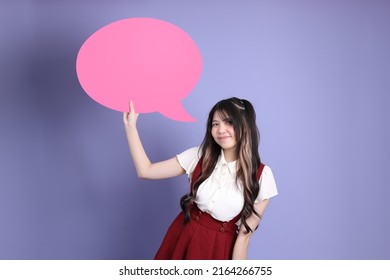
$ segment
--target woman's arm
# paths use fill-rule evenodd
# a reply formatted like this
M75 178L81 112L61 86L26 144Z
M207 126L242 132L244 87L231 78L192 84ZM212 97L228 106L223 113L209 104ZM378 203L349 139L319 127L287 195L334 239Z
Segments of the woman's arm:
M123 113L123 120L130 152L134 162L138 177L144 179L161 179L173 177L181 175L185 173L185 171L181 166L178 161L176 157L163 161L155 163L151 163L145 151L138 133L136 125L139 114L135 113L134 106L133 102L130 102L130 113Z
M258 225L260 221L260 219L257 215L253 213L246 221L249 226L252 230L252 232L247 232L244 225L241 223L236 241L234 246L232 260L243 260L247 258L247 253L250 239L254 231ZM253 205L257 213L262 217L269 202L269 199L265 199Z

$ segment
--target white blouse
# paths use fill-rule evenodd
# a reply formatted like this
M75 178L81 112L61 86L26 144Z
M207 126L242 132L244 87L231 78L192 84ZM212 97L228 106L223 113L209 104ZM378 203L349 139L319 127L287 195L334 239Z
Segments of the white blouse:
M244 204L244 201L241 183L236 184L236 161L227 163L221 149L221 154L214 170L210 177L203 182L199 187L195 201L200 210L208 213L216 219L222 221L229 221L240 213ZM257 198L254 203L270 198L278 194L272 171L268 166L265 166L259 181L260 185L260 190ZM195 147L187 150L177 156L178 161L191 179L194 170L199 159L199 147Z

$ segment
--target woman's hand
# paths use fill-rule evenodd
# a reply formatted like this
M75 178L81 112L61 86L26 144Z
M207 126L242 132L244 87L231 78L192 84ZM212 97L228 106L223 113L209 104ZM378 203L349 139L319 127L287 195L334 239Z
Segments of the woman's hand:
M123 114L123 118L125 129L132 129L136 128L136 123L139 115L140 114L135 112L133 101L130 101L129 107L130 111L131 112L124 112Z

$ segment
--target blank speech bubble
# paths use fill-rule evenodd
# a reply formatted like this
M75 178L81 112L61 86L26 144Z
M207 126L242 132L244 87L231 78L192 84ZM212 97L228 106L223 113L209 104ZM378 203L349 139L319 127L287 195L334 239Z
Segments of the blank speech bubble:
M76 65L77 76L82 87L89 96L98 103L111 109L123 112L129 112L129 101L133 100L137 112L143 113L158 112L172 120L187 122L196 121L184 108L181 102L191 91L199 80L202 68L202 60L200 52L195 43L189 35L177 26L161 20L150 18L130 18L111 23L98 30L89 37L80 48L77 58Z

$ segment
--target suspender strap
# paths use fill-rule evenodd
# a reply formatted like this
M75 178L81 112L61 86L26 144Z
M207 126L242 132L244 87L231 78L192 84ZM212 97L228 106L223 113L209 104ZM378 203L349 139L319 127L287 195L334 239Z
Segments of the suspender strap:
M201 170L201 163L199 160L193 172L191 180L191 190L192 188L194 183L196 179L200 176Z
M258 169L256 174L257 180L260 180L261 175L265 165L262 163L261 163Z

